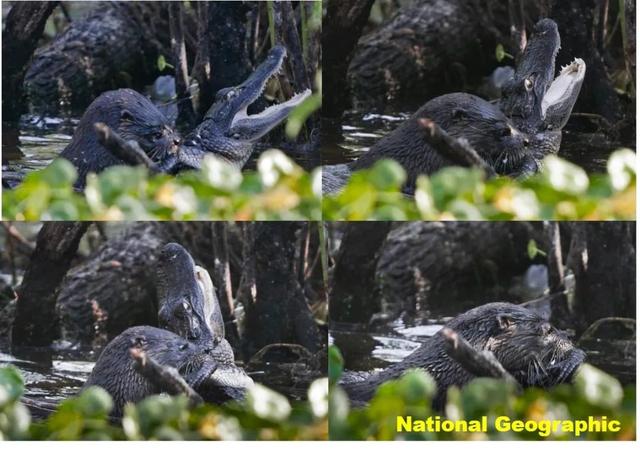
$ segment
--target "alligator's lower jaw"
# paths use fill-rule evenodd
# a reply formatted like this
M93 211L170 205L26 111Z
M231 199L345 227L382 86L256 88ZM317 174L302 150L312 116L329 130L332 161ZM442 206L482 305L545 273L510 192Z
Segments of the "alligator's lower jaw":
M295 94L292 98L282 103L270 106L256 114L248 115L246 107L239 111L234 117L231 124L229 135L242 140L255 140L261 137L287 118L291 111L311 95L311 91L307 89L302 92Z
M548 111L552 108L562 105L571 109L577 98L586 72L586 65L582 59L577 58L561 70L559 74L553 81L547 90L543 98L541 105L541 109L543 120L546 116Z

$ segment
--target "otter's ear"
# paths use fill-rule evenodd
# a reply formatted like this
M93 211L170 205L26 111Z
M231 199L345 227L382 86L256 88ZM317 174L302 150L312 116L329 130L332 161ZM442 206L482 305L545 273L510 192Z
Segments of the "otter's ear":
M461 108L453 108L451 111L451 116L453 119L457 119L462 118L467 116L467 111Z
M124 121L133 121L133 115L128 110L124 109L123 109L120 115L120 119Z
M514 324L514 321L512 317L508 315L504 314L499 314L497 317L498 324L501 329L506 329L510 327Z

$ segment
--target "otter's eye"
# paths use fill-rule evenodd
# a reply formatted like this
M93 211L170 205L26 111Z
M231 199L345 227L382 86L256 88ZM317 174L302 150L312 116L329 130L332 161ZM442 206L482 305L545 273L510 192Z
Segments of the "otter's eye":
M180 345L179 349L183 351L187 349L188 348L188 344L187 343L183 343L185 344Z
M163 137L163 133L160 131L155 133L154 132L153 137L156 141L157 140L161 139Z
M508 137L512 135L512 128L507 126L507 127L500 130L500 136L503 137Z
M191 307L189 303L185 301L182 305L184 310L187 312L189 312L191 309Z
M541 327L542 335L544 335L545 336L550 334L552 330L552 328L550 324L548 323L543 323Z
M533 88L533 82L530 78L526 78L524 81L524 85L526 90L529 91Z

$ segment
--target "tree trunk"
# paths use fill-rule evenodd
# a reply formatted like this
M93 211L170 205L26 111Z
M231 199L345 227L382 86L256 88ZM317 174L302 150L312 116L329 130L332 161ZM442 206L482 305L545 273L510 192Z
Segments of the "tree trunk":
M497 64L494 56L497 40L495 28L497 23L507 24L505 1L500 3L496 11L481 11L470 6L470 2L456 2L448 0L428 0L414 2L409 6L401 8L391 19L374 31L360 39L349 68L349 78L356 106L362 108L396 104L416 108L431 98L446 93L464 90L479 83ZM505 25L503 32L508 43L508 29ZM336 93L326 89L331 97ZM503 15L498 19L492 15ZM494 22L487 26L487 20Z
M36 248L33 253L22 283L18 291L18 298L11 336L12 346L45 346L50 344L56 336L55 306L58 288L69 267L77 251L79 242L90 223L86 222L46 222L38 234Z
M247 14L251 8L244 2L205 2L206 18L208 22L203 35L205 47L209 54L200 56L200 61L209 63L210 77L198 80L200 86L206 85L206 89L201 91L199 102L199 115L203 117L213 102L215 93L222 88L234 86L245 80L251 72L251 67L246 35ZM200 77L206 77L206 71L200 69L196 71Z
M245 299L244 303L248 305L244 338L244 348L245 360L249 358L265 346L275 343L297 343L314 353L322 347L320 333L309 308L304 294L295 274L296 232L301 231L301 224L294 222L257 222L252 224L255 233L254 244L252 252L255 265L255 301Z
M195 126L195 122L196 118L190 96L189 87L190 83L189 78L186 46L184 32L183 7L182 2L168 2L171 42L174 64L176 93L178 112L177 122L191 127Z
M518 302L521 298L509 298L507 285L513 276L523 274L533 262L527 255L527 245L530 239L534 239L539 247L544 247L545 243L540 227L530 223L500 222L452 222L448 223L428 222L415 222L402 225L390 232L381 253L377 268L377 276L383 299L392 309L398 311L429 310L445 316L474 307L490 298Z
M361 322L366 322L374 312L380 312L380 300L376 300L375 289L375 281L376 269L381 248L391 228L391 222L352 222L347 225L334 266L330 297L331 301L330 315L332 321Z
M573 308L578 333L582 332L592 323L598 319L606 317L636 317L636 311L635 230L635 222L576 222L570 224L572 232L572 241L570 253L566 265L575 275L575 304Z
M47 2L15 2L7 15L3 32L2 49L2 57L4 64L2 76L2 87L5 94L2 99L3 111L3 121L10 122L17 122L21 114L26 111L23 86L25 71L44 29L47 20L53 10L59 2L55 1Z
M358 0L347 2L340 0L328 0L326 16L323 24L322 43L323 48L328 50L323 53L323 90L329 94L323 98L322 117L335 120L340 119L345 109L350 107L350 93L347 78L347 70L353 56L355 47L367 21L374 0Z
M25 75L25 86L31 105L39 112L57 113L61 104L72 110L81 111L102 92L121 87L131 87L139 89L152 82L159 73L157 61L159 55L164 55L169 61L173 60L169 41L167 8L159 2L116 2L100 4L83 19L72 22L64 32L59 35L50 43L38 49Z

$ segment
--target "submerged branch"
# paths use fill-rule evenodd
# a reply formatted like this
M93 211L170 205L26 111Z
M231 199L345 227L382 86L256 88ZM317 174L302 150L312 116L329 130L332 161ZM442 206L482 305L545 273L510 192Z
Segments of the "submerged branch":
M129 352L134 361L134 367L138 372L162 391L172 395L184 394L188 398L190 407L194 407L203 403L202 397L190 386L174 368L162 366L156 362L143 351L138 348L131 348Z
M424 140L438 152L442 157L451 161L456 164L468 167L478 167L482 168L487 179L495 178L496 174L495 170L481 158L466 140L454 138L434 122L430 119L422 118L418 120L418 124L425 129Z
M116 157L132 165L142 165L146 167L153 173L159 173L162 171L147 155L134 140L126 141L107 125L104 123L95 123L94 128L98 137L99 142Z
M445 341L445 347L448 355L462 365L463 368L475 376L503 379L515 385L520 386L517 381L502 365L490 351L479 351L472 347L463 337L453 330L445 327L442 331Z

